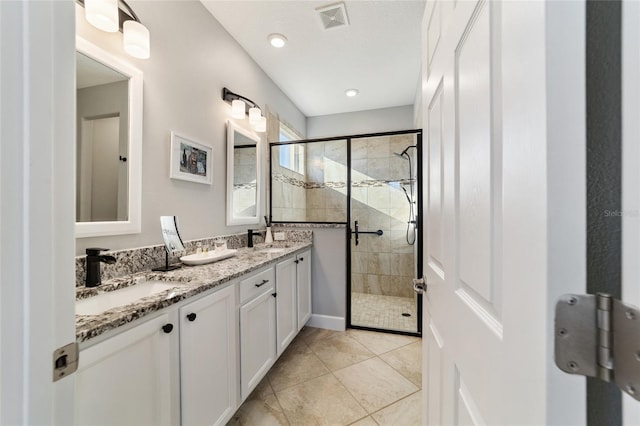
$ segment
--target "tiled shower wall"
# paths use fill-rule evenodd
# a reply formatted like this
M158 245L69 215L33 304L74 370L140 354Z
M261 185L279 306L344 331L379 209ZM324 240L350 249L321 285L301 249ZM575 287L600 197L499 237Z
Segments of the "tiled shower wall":
M400 187L401 183L409 192L409 164L407 160L393 154L402 152L406 147L416 144L415 135L410 134L352 140L352 221L358 220L360 230L365 231L383 230L383 236L369 235L362 235L358 247L352 242L352 292L408 297L413 297L412 279L415 275L415 262L414 247L406 242L407 223L409 216L409 204L404 193ZM413 160L412 175L416 176L415 160L416 156L415 149L409 149Z
M279 156L278 153L279 147L274 147L271 154L272 170L271 190L272 192L272 219L275 221L280 221L303 222L307 221L306 214L306 200L307 196L305 186L305 176L281 166L278 161Z
M257 186L256 165L256 154L257 150L255 146L253 147L234 147L234 165L233 210L236 216L247 217L255 216L256 208L256 190Z
M347 145L346 140L340 140L307 144L307 202L306 206L307 214L307 221L314 222L346 222L347 218Z
M409 161L396 155L411 145L416 145L416 135L409 134L360 139L352 138L352 220L358 220L360 229L369 231L382 230L383 236L362 235L358 247L353 246L352 269L352 290L357 292L408 297L413 297L412 279L415 275L415 265L414 246L409 245L406 240L407 222L409 218L409 204L400 186L404 186L409 192ZM273 219L277 221L345 222L347 218L347 140L305 143L305 176L277 165L278 154L273 155ZM416 149L409 149L412 160L412 176L416 176ZM416 186L414 197L418 194Z

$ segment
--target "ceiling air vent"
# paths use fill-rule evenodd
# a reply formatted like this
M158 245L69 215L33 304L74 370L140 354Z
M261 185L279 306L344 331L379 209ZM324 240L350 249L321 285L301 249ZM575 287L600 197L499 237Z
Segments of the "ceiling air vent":
M345 6L343 2L334 4L322 7L316 9L321 20L323 28L326 30L328 30L350 25L349 24Z

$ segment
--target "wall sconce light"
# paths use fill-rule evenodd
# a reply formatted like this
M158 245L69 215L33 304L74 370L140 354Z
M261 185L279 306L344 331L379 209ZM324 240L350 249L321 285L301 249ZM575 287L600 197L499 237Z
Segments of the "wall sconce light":
M249 115L249 122L255 131L260 132L266 132L266 118L262 116L261 108L253 101L245 97L232 92L228 88L223 88L222 99L226 102L230 103L232 107L232 117L236 119L244 119L247 114Z
M146 59L150 57L150 35L148 29L141 23L139 18L128 4L123 0L76 0L85 7L85 17L90 24L103 31L110 32L117 32L120 28L123 33L124 50L131 56L141 59Z

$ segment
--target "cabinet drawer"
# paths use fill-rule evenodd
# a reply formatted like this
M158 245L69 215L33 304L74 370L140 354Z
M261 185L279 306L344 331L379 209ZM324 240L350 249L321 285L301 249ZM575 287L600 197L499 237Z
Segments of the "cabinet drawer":
M241 281L240 282L240 302L241 304L261 294L268 289L273 289L275 282L275 273L272 267L264 271L253 275Z

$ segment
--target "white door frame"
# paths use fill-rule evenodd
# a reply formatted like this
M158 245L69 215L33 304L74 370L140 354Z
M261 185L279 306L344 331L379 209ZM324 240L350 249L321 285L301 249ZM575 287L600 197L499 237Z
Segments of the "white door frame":
M640 265L637 258L640 253L640 142L640 82L637 77L640 73L640 52L637 45L640 40L640 3L634 0L623 0L622 13L622 172L622 227L623 233L622 246L622 301L640 307ZM623 425L640 425L640 403L627 395L623 393Z
M75 156L75 10L73 1L36 1L0 1L0 231L0 424L73 424L74 381L72 377L53 382L52 361L54 349L75 341L74 282Z

